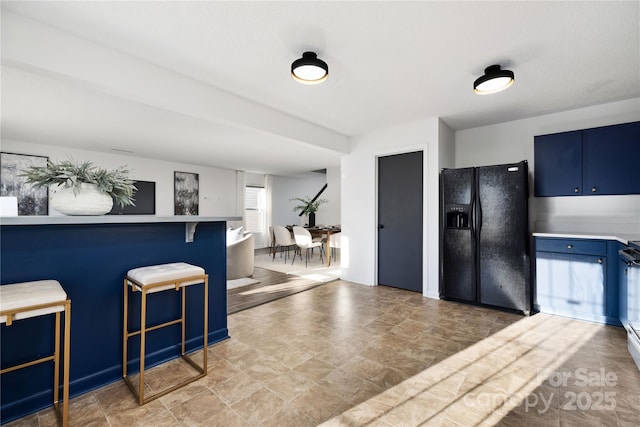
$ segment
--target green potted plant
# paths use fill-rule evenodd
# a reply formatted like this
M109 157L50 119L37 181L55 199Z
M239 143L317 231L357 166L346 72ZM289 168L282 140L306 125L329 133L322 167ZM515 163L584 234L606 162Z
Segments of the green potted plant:
M325 199L316 199L315 201L311 201L314 200L308 196L301 197L291 198L290 201L295 201L300 203L292 208L296 212L300 211L300 215L308 215L308 224L311 228L315 226L315 214L319 208L322 203L326 203L328 201Z
M111 211L114 201L122 207L134 204L133 194L137 190L132 180L128 178L129 170L123 166L113 170L96 167L91 161L78 162L71 160L67 160L56 163L48 160L47 166L41 167L33 166L25 170L21 176L26 177L26 182L36 187L42 187L57 186L52 188L51 204L54 209L66 215L101 215Z

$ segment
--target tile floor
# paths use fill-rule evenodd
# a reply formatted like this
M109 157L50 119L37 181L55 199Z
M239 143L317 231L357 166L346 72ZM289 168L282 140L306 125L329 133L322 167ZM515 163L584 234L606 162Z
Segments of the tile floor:
M540 314L528 317L460 304L423 298L418 294L386 287L369 287L338 281L228 316L231 339L209 347L209 376L139 408L122 380L70 401L70 426L336 426L465 426L488 425L521 426L640 426L640 374L626 350L626 340L622 329ZM51 409L15 421L8 426L54 426L56 421ZM179 370L175 362L154 370L168 382ZM149 388L159 387L150 376Z

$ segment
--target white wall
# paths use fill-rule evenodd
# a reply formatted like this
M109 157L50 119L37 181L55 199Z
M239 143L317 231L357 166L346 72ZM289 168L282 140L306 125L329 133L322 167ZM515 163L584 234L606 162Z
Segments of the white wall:
M334 225L341 224L341 215L342 211L341 206L341 168L338 166L336 167L327 168L326 179L328 186L321 196L321 197L329 201L321 206L316 217L317 224Z
M329 184L327 189L320 197L328 200L328 202L321 204L316 215L316 224L332 224L338 222L333 222L329 223L328 219L335 219L335 210L338 209L338 219L340 206L334 199L330 198L331 193L327 193L330 187L339 187L340 183L328 182L329 174L311 172L294 176L273 176L272 205L272 221L273 225L284 225L301 224L302 219L292 209L297 203L289 199L296 197L303 197L307 196L312 198L321 190L325 183Z
M439 168L451 168L455 167L455 132L445 123L441 120L439 120Z
M52 161L71 159L79 161L89 160L98 166L110 169L125 165L131 170L130 176L133 180L156 181L156 216L173 216L173 171L180 171L198 173L200 184L200 216L243 216L245 212L237 212L236 170L213 168L181 163L167 162L124 155L98 152L9 140L2 140L0 149L5 152L43 156L48 156ZM328 182L328 187L321 197L327 199L328 203L322 204L316 216L316 223L332 225L341 223L340 192L340 167L327 169L327 174L317 173L302 174L294 177L273 176L273 224L299 224L302 220L292 209L294 203L289 198L306 195L313 197ZM264 175L245 173L246 185L264 185ZM50 215L61 215L50 207ZM234 226L239 226L243 223L239 221L228 224Z
M377 203L376 199L377 187L377 157L387 155L420 150L424 152L423 200L424 204L423 233L423 295L438 299L439 277L439 196L440 121L436 117L421 120L373 132L352 138L350 154L342 159L342 220L343 240L342 259L343 279L367 285L377 285ZM442 128L443 134L447 134L442 144L453 142L452 133L445 124Z
M455 167L465 167L516 162L522 160L528 160L532 176L535 171L533 142L535 135L539 135L635 121L640 120L640 98L585 108L461 131L455 132ZM530 212L532 231L578 231L635 234L640 235L640 196L594 196L537 198L533 197L533 185L531 185Z
M126 164L131 171L130 177L135 180L156 181L156 216L173 216L173 189L174 171L190 172L199 174L199 214L203 216L240 216L244 214L236 212L236 174L234 170L214 168L140 158L116 154L97 152L8 140L2 140L0 149L4 152L45 156L54 161L66 160L70 158L79 161L92 161L96 166L113 169ZM60 215L55 211L50 207L50 215Z

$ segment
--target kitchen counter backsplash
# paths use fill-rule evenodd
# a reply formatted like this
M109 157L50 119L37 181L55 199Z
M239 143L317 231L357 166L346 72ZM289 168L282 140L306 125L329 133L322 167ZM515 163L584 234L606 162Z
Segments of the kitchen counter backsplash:
M609 240L615 240L628 246L629 241L635 241L640 240L640 235L634 234L620 234L604 233L566 232L562 233L558 232L551 233L541 232L534 232L532 236L537 237L566 238Z
M578 217L557 217L550 221L536 221L534 228L534 235L550 237L575 238L583 238L617 240L625 244L631 240L640 240L640 216L637 222L629 222L629 218L600 218Z

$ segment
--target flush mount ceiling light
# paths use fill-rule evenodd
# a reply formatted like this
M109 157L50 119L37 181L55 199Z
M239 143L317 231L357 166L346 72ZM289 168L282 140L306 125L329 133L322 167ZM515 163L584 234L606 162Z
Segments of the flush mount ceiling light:
M514 73L509 70L502 70L500 65L491 65L485 69L485 74L474 81L474 92L481 95L497 93L506 89L514 83Z
M301 58L294 61L291 66L291 76L297 81L304 84L317 84L325 81L328 77L328 65L323 61L317 58L317 54L313 52L304 52Z

